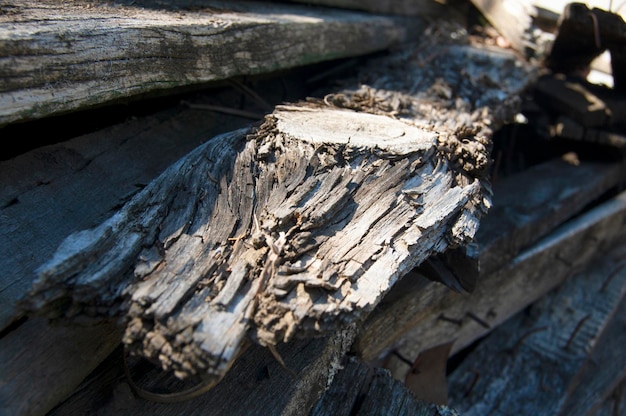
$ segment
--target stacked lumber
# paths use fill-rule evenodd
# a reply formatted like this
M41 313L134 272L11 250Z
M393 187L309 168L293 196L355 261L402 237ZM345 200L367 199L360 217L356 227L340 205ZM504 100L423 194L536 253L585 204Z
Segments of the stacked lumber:
M68 3L49 0L2 4L0 54L6 61L1 118L4 131L16 135L38 120L125 100L141 104L153 96L174 96L166 109L59 143L40 147L0 162L4 251L0 349L0 409L6 414L207 414L392 414L484 414L485 410L533 415L546 404L566 415L619 407L625 369L619 351L623 321L623 235L626 211L624 160L609 143L595 143L593 154L581 153L580 142L531 138L532 129L513 123L537 77L539 46L532 44L533 12L513 13L518 25L503 33L509 42L472 35L456 20L469 5L445 6L436 2L389 2L383 11L379 2L308 2L332 7L256 2L190 2ZM474 2L489 20L511 15L510 7L484 9ZM528 136L523 149L514 134ZM328 59L360 57L324 65Z

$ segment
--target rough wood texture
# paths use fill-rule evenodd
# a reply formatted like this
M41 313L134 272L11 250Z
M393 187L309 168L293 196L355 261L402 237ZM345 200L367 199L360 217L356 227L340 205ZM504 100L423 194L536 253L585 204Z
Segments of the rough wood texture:
M511 98L527 85L534 73L509 53L467 46L462 38L454 44L431 44L438 56L424 47L376 62L365 71L374 84L327 96L324 100L279 107L258 130L223 135L198 148L161 175L101 226L74 234L62 244L52 260L40 268L40 278L23 305L29 310L63 315L120 313L126 317L125 344L132 350L158 362L181 377L201 373L209 385L218 381L232 364L249 335L259 343L270 346L290 339L323 334L365 317L400 276L432 254L470 241L489 202L489 189L482 179L487 167L491 129L511 118L517 100ZM387 91L376 70L388 75ZM433 71L423 71L425 58L430 58ZM432 40L441 40L444 35L431 31Z
M79 329L75 328L59 327L51 329L43 319L34 319L23 324L20 331L14 331L1 338L0 355L0 415L44 415L63 399L71 394L82 381L119 343L122 335L117 325L110 323Z
M464 296L442 287L438 294L435 290L423 291L424 295L414 300L423 306L423 312L415 315L412 327L408 329L396 346L396 350L402 357L417 357L420 351L447 341L454 340L453 355L503 322L566 280L577 269L585 266L595 253L602 250L623 233L623 225L626 212L626 194L564 225L533 247L522 253L505 268L482 280L473 294ZM395 377L403 378L407 369L407 365L392 367ZM437 298L434 308L428 306L433 305L431 297Z
M74 395L50 412L50 416L87 414L110 415L129 414L140 416L206 415L225 416L234 415L291 415L296 416L306 414L330 385L343 364L343 358L351 343L354 330L349 328L329 337L294 341L276 347L285 364L285 368L264 348L258 345L252 345L244 351L223 380L211 390L195 398L173 403L162 403L143 399L136 396L126 378L120 357L122 353L120 349L77 389ZM136 364L131 363L132 376L143 388L164 393L177 391L186 386L170 373L163 373L141 362Z
M416 399L414 395L400 382L394 379L388 371L380 368L371 368L364 364L356 358L352 357L343 362L343 368L336 374L330 387L315 405L309 414L311 416L337 416L394 415L417 416L454 416L458 414L455 410L442 405L437 405Z
M623 355L625 295L626 291L626 249L621 238L583 271L578 273L553 292L534 304L531 308L500 327L468 357L450 377L451 402L463 415L506 414L532 415L548 411L552 414L567 415L584 415L600 405L626 373L626 360Z
M568 270L560 261L550 265L551 254L543 253L536 246L539 239L554 232L556 227L580 212L601 195L624 181L625 174L623 164L582 162L578 167L559 159L541 164L499 181L494 188L494 205L482 222L476 236L477 256L481 265L477 286L472 293L459 293L426 279L418 273L410 273L392 290L366 322L355 344L355 348L366 362L378 361L395 348L411 361L422 350L456 339L454 352L489 330L467 314L471 312L492 327L527 305L565 278ZM604 229L601 216L582 224L580 229L562 230L543 243L547 247L554 244L555 250L562 250L587 235L583 232L597 220L599 236L610 239L611 229ZM623 212L608 211L606 221L618 225ZM534 264L537 268L540 261L547 261L546 278L532 270ZM520 285L531 276L538 279L539 283L529 283L530 290L524 290ZM580 247L582 260L588 248L594 246L587 243ZM408 367L402 364L401 368L405 373ZM404 374L393 374L403 379Z
M10 160L0 162L1 187L0 230L2 250L10 255L0 257L2 289L0 293L0 326L4 329L0 343L0 356L8 358L0 360L0 401L9 414L43 415L65 398L120 343L121 335L111 329L111 324L98 327L47 325L41 320L21 322L13 307L31 286L42 258L52 257L57 245L73 232L99 223L170 165L211 136L249 124L251 120L203 111L190 110L184 106L177 106L148 117L130 121L55 145L43 147ZM210 95L211 102L228 105L241 95L225 88ZM28 247L28 250L16 250L15 247ZM6 135L6 140L19 139ZM266 79L265 84L277 86ZM77 359L81 359L81 365L75 365ZM203 103L207 97L195 102ZM18 344L19 354L14 353ZM14 325L6 327L14 320Z
M0 126L17 121L29 120L98 105L123 98L237 76L264 73L320 61L363 54L384 49L419 33L422 21L414 19L408 24L402 24L398 19L337 10L258 2L159 2L158 9L151 5L139 7L140 3L117 4L76 1L70 3L56 0L3 1L0 19Z
M459 244L472 236L452 231L478 220L475 214L468 218L461 213L465 204L483 200L479 181L455 185L444 161L432 161L436 152L434 136L404 123L382 116L320 108L285 107L276 111L258 135L246 139L246 131L218 137L173 166L98 229L81 232L66 241L49 264L44 267L42 277L26 301L33 310L51 303L71 301L74 306L63 313L99 313L107 314L124 290L129 294L129 319L124 343L184 375L205 371L219 379L232 363L249 329L249 321L254 319L257 340L266 345L289 340L298 332L304 336L336 328L338 319L350 321L371 310L396 279L435 250L444 250L450 243ZM296 132L304 117L311 135ZM413 197L423 198L417 211ZM134 267L135 280L124 271ZM327 132L325 137L315 131L315 127ZM393 245L384 241L394 237Z

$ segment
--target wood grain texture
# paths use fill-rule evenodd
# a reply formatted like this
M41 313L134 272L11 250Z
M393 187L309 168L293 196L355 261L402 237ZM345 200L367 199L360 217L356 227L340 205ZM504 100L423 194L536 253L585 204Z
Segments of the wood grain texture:
M282 366L267 349L259 345L252 345L244 351L221 382L209 391L193 399L171 403L162 403L143 399L135 395L124 374L119 351L104 363L96 373L88 378L72 396L48 414L55 416L83 414L116 415L122 414L145 415L207 415L226 416L235 414L296 415L306 414L329 387L342 367L344 356L351 344L354 332L354 328L338 332L328 337L294 341L276 347L286 366ZM136 383L151 391L174 392L186 386L170 373L165 373L143 363L131 364L131 371Z
M520 253L512 262L498 272L482 278L474 293L464 294L451 291L444 286L431 283L432 288L406 292L406 301L395 299L387 312L372 316L356 341L355 348L367 360L377 360L386 353L378 340L394 339L396 344L381 342L388 349L394 349L405 357L417 357L420 351L451 340L455 341L452 354L459 351L556 287L591 260L595 253L607 248L622 234L626 208L626 195L622 194L617 197L564 224L533 246ZM406 365L393 368L394 376L402 379L408 369ZM397 319L399 329L393 328L388 323ZM402 336L393 336L396 329ZM417 283L424 285L424 280ZM410 319L402 318L409 315Z
M369 367L354 357L349 357L343 364L342 370L337 373L330 387L315 405L309 414L313 416L386 415L393 414L411 416L454 416L458 414L455 410L444 405L438 405L425 401L416 399L410 390L400 382L394 379L386 369Z
M458 221L477 221L462 215L464 205L483 198L478 180L456 185L443 160L433 161L435 136L391 118L341 110L293 107L278 108L256 136L240 131L221 136L179 161L100 227L75 234L60 247L25 302L33 310L45 308L55 311L59 302L74 304L62 313L109 314L124 292L128 293L126 345L184 374L202 372L220 378L231 364L253 320L258 341L267 345L290 340L297 332L303 337L336 328L337 318L348 323L370 311L399 276L434 252L472 237L454 231ZM338 126L349 119L344 131L328 130L323 142L316 142L315 126ZM295 135L300 113L305 113L312 136ZM379 138L375 152L369 140L372 132ZM416 211L415 198L422 198Z
M612 244L585 269L534 304L525 314L520 314L496 330L490 337L468 356L466 361L450 376L451 401L463 414L474 415L509 413L528 415L549 411L555 414L587 414L599 406L624 376L626 369L625 362L617 346L623 339L623 301L626 290L626 270L624 259L626 251L621 238Z
M61 401L72 394L74 390L91 371L110 354L119 343L122 335L118 326L111 322L91 327L85 327L78 329L74 327L58 327L51 329L44 319L33 319L22 325L20 331L13 331L1 339L0 356L1 379L0 384L0 415L44 415Z
M213 135L250 124L250 120L190 110L182 105L152 116L124 123L56 145L41 148L10 160L0 162L1 189L0 194L0 247L10 255L0 257L0 267L4 271L0 279L0 327L3 328L21 315L14 307L31 286L42 258L51 257L57 246L71 233L100 223L170 165ZM15 247L28 247L28 250L15 250Z
M419 33L422 22L415 19L406 24L392 18L337 10L258 2L189 2L182 4L160 2L158 8L153 5L146 7L130 2L113 6L108 3L45 1L3 1L0 28L0 126L22 120L29 120L103 104L115 100L242 75L260 74L326 60L359 55L381 50Z
M476 236L477 264L468 266L480 271L476 289L471 293L458 293L428 280L417 270L404 277L366 322L354 346L367 362L379 360L395 348L414 359L421 350L458 338L453 350L457 351L473 339L485 333L488 329L466 315L472 311L493 326L534 300L566 276L567 270L559 262L551 264L549 255L544 254L538 249L533 249L541 238L554 233L557 227L581 212L600 195L619 185L624 179L624 166L620 163L583 162L578 167L557 159L528 169L499 181L494 187L494 205L482 222ZM525 291L515 279L533 279L524 273L532 273L533 263L538 269L542 256L546 258L547 276L557 280L542 279L540 284L528 284L533 288ZM570 235L565 231L552 237L555 247L567 247ZM607 220L619 225L620 210L608 215ZM503 307L504 316L494 314L498 309L498 305ZM529 254L527 260L520 258L525 251ZM466 331L467 338L463 341L460 334ZM602 236L605 232L602 225L598 231ZM581 246L581 255L588 252ZM402 371L407 371L407 366L401 365ZM582 224L581 232L589 224ZM518 289L508 288L509 283Z

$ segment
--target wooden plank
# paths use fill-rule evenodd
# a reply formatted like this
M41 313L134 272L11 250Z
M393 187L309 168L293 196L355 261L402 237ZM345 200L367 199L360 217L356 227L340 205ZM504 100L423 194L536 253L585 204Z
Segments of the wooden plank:
M608 246L596 260L557 289L531 306L527 313L520 314L496 330L470 354L457 370L452 373L449 380L451 402L462 414L475 415L506 413L529 415L548 409L554 414L571 415L591 414L602 402L626 374L626 360L623 356L625 298L626 290L626 247L620 239Z
M69 396L85 377L120 343L121 335L118 326L112 323L83 328L79 331L74 328L58 327L51 331L44 319L34 319L24 324L22 330L9 333L1 339L0 356L1 379L0 384L0 413L8 415L44 415L63 398ZM40 350L32 347L33 343L39 345L45 344L47 352L42 354ZM30 337L22 336L25 332L36 335ZM25 378L24 369L29 373Z
M159 2L159 7L138 7L131 2L120 4L77 2L70 3L54 0L10 0L3 3L4 14L0 15L0 66L2 73L0 84L0 126L19 121L30 120L102 104L115 100L243 75L260 74L326 60L359 55L381 50L418 34L424 25L417 17L408 22L389 17L360 14L353 12L262 2L204 2L197 4L178 5L174 2Z
M459 415L456 411L444 405L436 405L432 403L416 400L412 393L400 382L394 379L387 370L380 368L373 368L366 365L354 357L350 357L343 365L343 369L336 374L330 387L315 405L309 414L313 416L387 415L428 416Z
M620 304L601 335L597 340L590 354L574 379L568 387L565 403L561 405L560 415L577 415L594 414L618 387L619 383L626 377L626 358L622 352L626 343L626 302L623 298ZM613 280L618 273L624 271L613 269L606 278Z
M514 290L506 285L517 286L516 279L527 279L525 264L519 257L526 249L529 254L540 237L549 235L557 226L581 211L601 195L625 180L624 164L616 163L582 162L578 167L558 158L498 181L494 187L494 204L489 213L483 220L476 236L477 256L480 269L477 287L471 294L454 292L443 286L424 278L418 271L408 274L386 297L373 315L366 321L355 346L366 362L377 361L396 348L409 360L414 359L420 351L455 339L458 332L465 328L477 331L476 337L485 332L486 329L466 314L471 311L485 319L492 327L504 317L490 316L497 312L509 316L535 299L566 276L556 273L546 274L556 280L542 279L542 283L531 285L539 291ZM567 247L568 234L555 235L552 245ZM538 252L528 264L550 255ZM453 349L457 350L465 343L458 340ZM553 266L565 273L559 262ZM506 311L498 311L497 305L504 306ZM458 327L444 319L458 322ZM508 275L503 284L500 279ZM517 297L509 303L507 308L508 299ZM399 367L406 372L407 366ZM585 229L584 223L580 232Z
M344 337L332 337L328 339L296 341L278 348L287 365L287 369L281 367L268 351L258 346L251 346L234 365L233 370L212 390L196 398L176 403L160 403L147 401L133 397L131 388L123 378L124 373L117 355L102 365L100 371L89 378L73 396L51 412L50 416L97 413L104 416L122 412L139 416L146 415L172 415L176 414L203 415L209 408L212 415L253 414L292 415L345 415L388 414L389 409L397 409L406 415L456 415L453 409L415 400L410 391L399 382L393 379L387 370L369 367L355 357L344 356L351 342Z
M367 11L371 13L408 16L435 17L440 17L453 12L451 5L434 0L420 0L416 1L398 0L380 1L370 0L292 0L300 3L327 6L346 9Z
M626 180L626 164L619 162L606 162L589 159L583 159L573 163L568 152L561 157L531 167L517 175L506 177L494 184L493 206L477 233L478 259L481 277L491 274L508 263L524 249L529 247L556 227L581 212L604 194L617 187Z
M84 382L74 395L49 413L54 416L96 413L102 415L131 414L139 416L148 415L207 415L225 416L234 414L299 415L306 414L329 386L341 367L343 357L352 343L353 329L339 332L329 337L295 341L276 347L286 366L282 366L267 349L257 345L251 345L234 364L232 369L219 384L209 391L194 398L169 403L146 400L135 395L125 376L119 351L102 365L98 372ZM141 387L155 391L175 391L185 385L170 373L164 373L158 369L141 364L131 366L132 376Z
M185 198L179 198L174 210L194 206L185 202L189 201L187 198L204 195L203 201L209 205L211 193L193 192L191 188L185 189L186 186L227 186L228 182L226 180L222 184L219 183L219 169L224 165L228 165L231 152L238 148L232 146L219 147L231 140L233 144L241 143L242 147L248 146L247 151L241 153L243 156L268 155L267 150L272 150L280 161L280 152L301 151L305 153L310 143L316 144L321 136L324 141L324 146L319 146L312 160L320 160L318 165L307 160L304 165L291 165L296 167L290 168L288 166L276 170L283 177L276 181L277 184L288 184L288 182L280 182L288 180L299 184L303 177L293 173L306 166L317 166L320 186L324 186L324 181L327 181L329 186L334 186L334 176L345 183L356 173L348 162L356 155L363 158L358 161L365 164L359 166L367 166L369 158L391 155L394 151L409 149L410 153L407 157L386 159L384 157L379 165L373 166L369 172L374 179L379 168L380 176L368 184L370 191L377 183L382 184L387 179L393 178L393 173L402 171L402 176L408 173L404 168L404 164L421 154L425 155L419 146L425 144L419 140L411 142L413 147L407 147L405 142L402 142L410 137L432 137L432 124L434 119L440 142L445 144L444 152L458 151L457 155L450 155L451 165L461 174L455 177L457 191L469 187L470 191L476 182L474 180L463 180L463 170L467 168L475 177L480 177L481 171L486 170L487 164L479 157L474 159L468 156L472 156L472 152L480 152L486 150L491 132L490 128L485 126L489 123L495 126L504 122L503 116L506 112L491 113L493 106L499 106L498 110L511 105L509 102L502 103L502 85L506 86L511 94L517 94L531 77L527 69L523 65L497 65L492 67L490 59L494 59L498 62L516 60L512 55L500 53L499 51L476 50L461 45L456 45L441 49L439 44L435 46L441 55L435 59L437 65L449 65L458 69L460 67L470 70L463 73L471 77L475 70L482 73L488 67L491 69L487 76L493 80L481 86L487 89L481 91L487 91L495 85L500 93L486 94L486 96L473 97L471 91L460 88L461 99L451 104L448 102L452 97L447 93L424 101L422 98L382 89L382 84L379 88L355 88L354 90L327 96L323 106L321 102L311 103L299 107L282 107L276 113L272 122L261 131L266 133L258 135L259 142L255 143L251 137L243 137L240 131L230 135L223 136L199 149L190 157L183 159L179 165L173 167L171 172L176 172L176 174L164 174L162 180L181 180L183 184L187 180L177 175L186 172L190 178L194 176L194 172L200 172L200 177L177 189L178 195ZM263 231L264 228L276 226L276 220L284 219L278 222L278 228L283 226L301 226L312 222L321 221L316 227L321 227L328 219L325 213L335 214L341 212L341 209L350 209L356 206L350 203L342 206L342 192L345 192L343 185L337 188L341 191L338 196L341 197L335 202L328 204L323 204L324 198L328 198L326 192L320 192L318 196L312 195L313 198L319 198L310 206L315 208L310 212L303 210L302 213L307 215L302 217L302 224L298 224L297 216L288 216L289 212L283 212L276 208L290 206L282 204L282 200L267 212L273 216L259 211L257 215L253 215L245 199L240 200L242 193L238 191L234 191L235 187L230 194L231 201L221 200L217 206L215 213L227 206L241 210L231 215L247 220L248 223L242 222L238 225L243 228L224 228L228 231L225 236L219 237L220 227L234 227L233 224L226 221L218 222L218 227L210 232L216 231L211 237L222 243L224 251L220 254L227 258L230 250L242 250L248 253L248 259L252 263L251 265L233 265L238 267L231 267L230 270L237 277L243 278L251 270L258 270L264 277L266 272L271 272L268 277L270 284L275 285L275 289L288 290L290 285L277 285L272 267L280 252L280 243L283 237L270 234L272 228L266 229L264 233L266 245L271 238L275 242L273 251L256 244L254 239L250 239L254 233L252 232L246 236L246 227L255 226L257 222ZM187 290L180 286L165 285L160 287L158 291L145 290L158 281L149 279L136 283L142 292L134 292L138 294L136 299L130 300L137 305L131 309L136 315L131 317L138 318L131 321L127 335L127 341L141 348L145 347L152 349L154 353L158 350L165 352L171 346L169 336L165 337L157 332L167 330L167 327L158 322L158 326L150 327L148 333L142 333L143 323L150 324L150 319L165 319L166 314L161 314L161 311L151 315L160 308L165 311L172 306L167 302L161 304L153 303L154 309L148 315L141 315L144 307L152 307L140 300L146 294L153 294L158 297L158 293L176 294L181 288L183 293ZM415 55L401 54L391 59L388 58L384 62L376 61L371 68L376 68L377 71L383 70L390 74L390 67L402 68L402 70L412 70L416 76L392 78L408 82L410 87L414 89L406 88L414 94L429 89L442 72L439 70L425 71L421 64L421 59L432 55L428 48L420 48ZM172 251L174 261L167 263L173 266L177 262L183 261L183 255L196 255L189 249L199 242L190 235L185 235L185 231L182 234L177 230L182 223L177 223L176 221L186 221L185 216L178 217L178 220L171 223L164 223L162 229L163 234L160 236L164 238L164 248L169 251L170 248L184 249L181 256ZM362 297L356 287L352 291L353 295L346 300L349 303L360 296L364 303L356 305L366 313L393 281L395 273L400 274L403 271L399 268L395 270L387 268L385 272L369 281L374 284L372 287L375 287L381 282L377 289L364 293ZM237 286L242 282L236 279L222 288L224 290L216 297L210 298L212 300L228 306L228 302L245 310L246 302L250 305L249 301L245 297L253 298L255 287L245 284L239 287ZM132 217L140 221L141 215L136 215L141 211L132 210L143 205L141 198L156 198L154 201L159 201L156 205L148 204L147 207L156 209L164 200L167 205L167 198L160 200L158 193L151 193L159 188L159 180L145 188L140 197L138 193L133 202L127 204L108 224L113 224L120 219L123 221L116 224L121 225L124 222L124 215L132 214ZM226 340L220 332L217 340L233 347L224 351L225 356L227 359L222 361L217 360L216 371L213 376L217 375L219 378L221 374L230 365L229 359L235 357L242 337L242 333L247 329L245 321L237 331L232 331L233 338ZM160 354L164 361L165 365L174 367L179 373L179 376L187 371L196 371L198 368L193 366L202 361L192 362L189 368L189 360L180 361L181 355L175 350L183 344L176 345L174 350L170 350L173 354L170 356L168 354ZM429 251L437 250L443 246L427 244L426 251L421 251L424 247L416 252L407 253L405 248L396 253L398 256L395 260L401 267L410 267L412 263L418 263L421 256L427 256ZM300 331L302 335L312 334L334 328L333 318L327 321L318 321L319 324L316 328L315 319L312 319L312 322L305 321L294 322L292 326ZM77 295L75 299L80 307L92 308L94 305L89 300L89 290L83 291L83 289L87 289L92 276L88 271L84 274L85 279L82 282L87 284L81 290L72 293L62 289L58 292L46 292L55 296L60 293L64 297L66 293L71 296ZM427 184L412 183L408 191L393 196L394 203L404 203L405 198L411 199L419 195L419 186L438 186L437 183L445 184L437 179ZM427 198L421 201L421 214L428 213L420 217L426 219L432 203L432 209L437 211L439 216L443 211L441 205L438 205L441 201L445 201L445 198L436 198L433 192L432 199ZM257 326L256 335L259 339L267 341L268 338L278 334L279 339L289 339L294 334L285 330L291 328L278 325L278 332L267 331L265 334L257 328L264 328L263 326ZM163 269L152 269L150 266L150 256L154 253L148 250L141 255L143 258L137 270L146 277L141 270L147 270L148 274L154 270L159 272L164 270L167 274L169 271L175 271L175 268L168 271L168 266ZM182 314L193 313L196 306L207 307L206 292L196 292L191 295L192 300L196 295L199 302L196 305L190 304L190 307L178 309ZM368 146L371 146L371 132L374 132L378 136L381 134L391 135L390 140L385 144L383 142L377 142L376 152L367 152ZM371 193L367 195L364 189L360 191L358 187L353 189L348 186L346 195L357 201L364 197L366 199L372 196L380 196L379 194ZM80 246L87 240L81 240L81 237L97 236L99 231L83 232L75 235L64 248L71 247L71 241L78 241L80 244L74 247L80 251ZM221 148L227 153L222 154L224 157L217 157L213 159L225 164L221 165L213 165L210 157L207 159L202 152L208 149L219 152ZM193 350L193 345L198 346L193 339L193 332L190 334L188 330L185 334L192 335L190 344L193 354L205 354L201 348L213 348L216 344L212 344L215 338L205 344L200 344L200 349ZM227 325L228 309L215 308L216 314L210 314L218 319L220 325ZM324 124L317 133L314 128L305 131L300 127L302 118L309 118L309 127L318 125L320 119L324 120ZM320 246L332 240L321 231L314 227L312 230L304 230L320 234L315 234L314 237L320 236ZM430 225L418 221L423 232L438 223L445 224L445 217L439 217ZM245 175L241 177L234 176L235 179L231 183L242 189L248 183ZM294 285L297 295L301 289L307 290L307 285L311 279L302 279ZM306 307L307 303L290 303L294 298L288 299L284 305L279 305L282 307L295 308ZM295 137L300 137L301 142L294 141L297 146L278 146L282 140L294 140ZM258 201L264 201L264 198L269 198L268 189L258 188ZM213 334L205 331L210 331L212 327L208 325L199 326L199 330L204 331L202 336L198 336L198 340ZM321 287L314 285L313 289L322 292L325 291L336 291L338 289L332 285ZM454 82L461 82L465 89L469 86L465 78L451 80L447 88L454 88ZM475 227L459 227L457 232L468 235L473 234ZM342 114L337 125L329 124L328 122L332 114ZM428 157L423 157L419 163L415 164L415 168L428 167ZM270 140L269 135L265 135L269 131L274 137L272 139L276 142L266 149L263 140ZM368 216L350 215L342 217L341 215L336 216L337 219L343 219L363 218L365 221ZM364 112L341 110L334 107L341 105L344 107L353 106ZM250 172L250 164L242 158L237 163L247 164L248 167L244 170L235 169L235 172ZM208 162L212 166L205 177L200 167ZM174 338L176 342L189 342L190 339L183 334ZM479 212L460 218L460 222L472 221L473 215L479 215ZM348 143L345 138L347 135L342 133L356 125L359 129L349 131L350 142ZM394 120L389 115L400 115L410 121ZM119 275L112 272L110 276L114 279L121 277L132 279L132 276ZM360 205L365 210L377 208L366 202ZM295 193L291 202L298 203L302 195ZM439 81L436 91L443 91L445 81ZM296 316L299 317L298 313L280 313L282 317ZM377 231L369 235L379 239L383 234ZM259 170L260 176L257 177L264 178L263 174L266 165L257 165L263 168ZM464 140L463 145L455 141L460 133ZM203 259L212 262L220 257L210 256ZM386 185L382 193L396 191ZM252 158L248 160L255 163L265 162L265 157L255 161ZM384 256L377 258L382 261L380 264L390 264L384 261L389 260ZM202 216L204 207L192 214ZM107 260L107 265L116 267L120 265ZM416 118L411 111L412 108L418 112L420 118ZM54 262L63 258L63 248ZM274 160L271 158L267 161L267 166L273 166ZM190 170L179 169L189 162ZM329 138L337 137L338 143L329 142ZM438 239L436 232L426 238ZM267 171L267 178L273 178L274 173ZM150 221L150 213L149 209L144 219ZM379 125L382 129L372 130L372 126ZM288 124L291 117L298 122ZM333 134L328 134L329 128L336 130ZM445 169L445 162L441 164L438 169ZM45 280L38 289L45 289ZM55 273L61 269L47 268ZM486 203L486 200L479 198L478 203ZM459 73L451 69L444 73ZM447 104L444 107L439 100L443 99ZM234 256L246 262L246 257ZM193 220L190 224L192 231L195 227ZM465 120L461 121L462 127L460 129L457 120ZM433 144L429 139L426 149ZM388 215L396 215L396 212L391 210ZM173 232L176 238L170 238L169 234ZM202 373L212 375L203 368ZM279 198L281 191L272 197ZM229 238L233 238L232 242L224 243ZM220 198L223 198L228 195L225 191ZM121 246L116 244L111 246L114 249ZM279 291L273 292L280 299ZM257 285L259 279L253 281L253 285ZM36 305L37 299L33 298L31 301ZM248 239L249 245L241 244ZM229 270L226 267L218 269L223 271ZM406 212L415 212L414 207ZM384 226L384 221L379 221L379 225ZM340 221L337 226L346 226ZM106 293L97 293L97 296L106 295ZM264 324L263 315L261 315L261 324ZM173 298L166 296L162 298L165 300ZM320 308L322 317L325 309ZM346 124L345 121L350 120L352 124ZM344 153L347 149L354 153ZM342 154L343 159L335 159ZM306 191L306 186L298 189ZM391 281L383 281L391 276ZM245 236L239 240L238 237L243 234ZM173 197L177 193L171 194L168 198ZM76 278L83 279L71 272ZM472 63L468 66L468 60L472 60ZM454 203L448 207L454 209ZM174 219L173 215L167 217L169 219ZM107 225L100 228L101 231L105 229ZM409 228L404 229L410 231L412 229L410 225ZM107 233L102 234L106 240ZM465 124L470 122L471 128ZM339 161L338 167L333 165ZM335 238L339 238L333 230ZM397 241L401 241L400 233ZM97 253L97 244L91 247L96 248ZM355 273L361 273L360 268ZM292 280L295 275L289 275ZM336 298L339 301L343 295ZM106 306L106 304L100 304L100 307ZM413 62L415 56L419 58ZM368 113L377 113L378 115L368 114ZM200 266L201 262L194 263ZM113 293L114 297L120 294ZM90 309L97 312L96 308ZM480 82L472 85L480 85ZM332 152L338 152L331 156ZM45 290L40 293L46 294ZM404 135L394 133L405 133ZM161 190L166 193L165 188ZM293 222L287 221L291 218ZM367 284L361 286L366 288ZM285 311L278 308L278 311ZM278 324L282 325L279 319ZM407 61L409 56L411 61ZM464 145L468 145L467 150ZM365 150L364 157L362 151ZM362 169L360 174L364 174ZM401 222L406 225L406 221ZM355 244L353 240L350 244ZM329 242L327 247L331 247ZM257 321L255 323L257 325L260 323ZM338 172L343 176L337 175ZM164 338L167 342L163 343ZM141 228L135 229L141 231ZM198 268L198 271L201 271L201 268ZM142 319L148 319L142 322ZM399 90L401 87L396 86ZM215 247L210 248L212 251ZM187 358L186 355L181 357ZM467 94L467 98L463 94ZM400 127L402 131L398 131ZM146 229L150 229L149 225ZM285 232L289 232L289 228ZM209 177L207 182L206 177ZM437 240L443 242L444 240ZM206 365L213 365L212 363ZM115 287L115 286L109 286L108 287Z
M465 294L454 292L441 285L424 289L425 279L416 282L422 289L406 291L406 300L395 299L386 312L371 317L356 342L355 349L367 360L377 360L394 348L403 358L417 357L420 351L451 341L455 342L451 354L456 353L566 280L574 270L584 266L598 250L602 250L624 231L622 226L626 212L626 193L621 195L568 222L530 248L519 254L509 265L498 272L482 278L473 293ZM398 364L393 370L395 376L403 380L408 367ZM392 342L382 343L387 349L381 349L379 340L388 337ZM390 319L398 320L395 328L390 328Z

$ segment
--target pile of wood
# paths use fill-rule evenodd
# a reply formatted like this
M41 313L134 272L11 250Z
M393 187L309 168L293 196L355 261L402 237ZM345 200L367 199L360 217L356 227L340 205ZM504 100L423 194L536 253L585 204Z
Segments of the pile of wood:
M0 365L0 408L3 413L24 415L65 414L436 414L602 414L621 410L626 361L621 352L626 284L623 238L626 209L623 131L602 129L608 140L592 140L586 120L599 110L565 101L542 62L549 48L543 40L559 33L540 29L541 8L536 4L474 1L443 5L433 0L380 2L309 1L302 3L192 1L178 2L7 1L0 6L0 56L5 63L0 99L0 125L7 142L22 142L0 162L2 257ZM550 134L564 115L545 104L566 103L582 114L583 135ZM127 120L98 125L112 119L121 111ZM620 105L600 95L607 109ZM71 130L81 120L84 135Z

